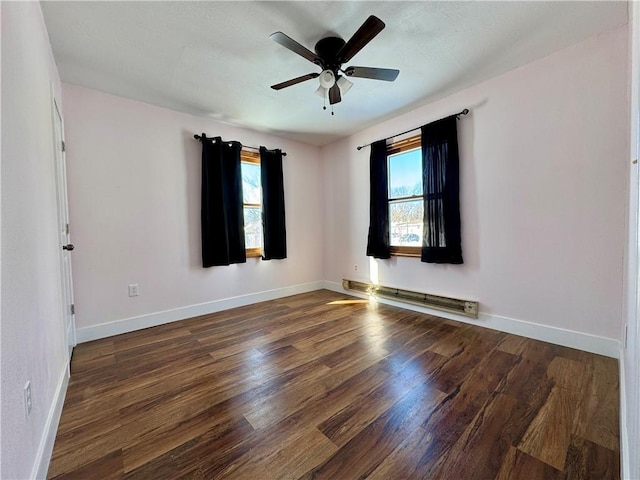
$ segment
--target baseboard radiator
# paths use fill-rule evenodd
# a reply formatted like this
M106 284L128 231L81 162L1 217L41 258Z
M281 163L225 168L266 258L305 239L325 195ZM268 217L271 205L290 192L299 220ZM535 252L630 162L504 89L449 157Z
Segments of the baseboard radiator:
M349 290L365 294L371 296L376 296L435 309L452 313L460 314L469 317L478 318L478 302L446 297L400 289L392 287L343 279L342 285L345 290Z

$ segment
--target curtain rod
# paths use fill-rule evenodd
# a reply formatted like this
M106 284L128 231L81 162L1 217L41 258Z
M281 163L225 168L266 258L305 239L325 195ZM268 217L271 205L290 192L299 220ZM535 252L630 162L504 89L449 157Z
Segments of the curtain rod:
M203 133L202 135L194 134L194 139L198 140L207 139L211 139L215 137L205 137L207 136ZM257 150L259 151L259 148L245 145L242 145L243 148L247 148ZM287 156L287 153L285 152L281 152L283 157Z
M387 140L410 132L418 129L422 127L415 127L404 132L393 135L380 140ZM455 114L453 114L457 117L458 117L462 115L466 115L469 113L469 109L466 108L461 111ZM357 149L358 151L365 147L369 146L372 144L371 143L360 146L358 146ZM446 118L448 117L444 117L442 118Z

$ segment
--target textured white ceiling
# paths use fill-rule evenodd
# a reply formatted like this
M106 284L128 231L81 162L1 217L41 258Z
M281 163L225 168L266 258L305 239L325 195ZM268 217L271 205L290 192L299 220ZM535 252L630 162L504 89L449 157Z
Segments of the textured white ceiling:
M418 2L319 1L315 2L168 2L100 2L43 2L44 15L62 81L189 113L200 115L321 146L381 121L554 52L599 33L627 23L627 2ZM399 79L392 83L352 77L354 86L335 107L335 116L322 110L323 100L314 94L318 80L312 80L275 92L269 86L307 73L320 71L318 67L270 40L268 35L280 30L313 51L315 43L324 36L337 35L347 40L371 13L383 20L387 27L348 63L354 65L400 69Z

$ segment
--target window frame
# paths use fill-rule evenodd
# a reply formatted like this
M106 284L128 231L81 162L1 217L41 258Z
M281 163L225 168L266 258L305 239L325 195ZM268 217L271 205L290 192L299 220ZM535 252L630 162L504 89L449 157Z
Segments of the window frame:
M387 162L389 162L389 156L416 149L422 147L421 134L417 134L389 144L387 146ZM390 253L392 256L415 257L421 257L421 252L422 248L418 246L396 246L390 245ZM387 202L390 207L391 201L396 202L400 200L420 199L424 199L424 195L414 195L406 197L400 197L392 199L388 198L388 192L387 195ZM391 226L391 221L389 218L389 226ZM391 242L390 237L388 242ZM422 178L420 180L422 183Z
M243 149L241 151L241 163L248 163L253 164L260 165L260 154L257 152L250 151ZM251 258L262 257L262 250L261 246L256 248L246 248L246 257ZM251 204L243 202L243 214L245 207L252 207L254 208L259 207L262 212L262 203L258 204Z

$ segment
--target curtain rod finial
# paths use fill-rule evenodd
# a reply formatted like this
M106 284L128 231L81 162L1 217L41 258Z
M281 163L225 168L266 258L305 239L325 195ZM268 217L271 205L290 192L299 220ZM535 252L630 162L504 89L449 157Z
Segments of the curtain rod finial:
M465 108L462 112L463 115L467 115L469 112L469 110Z

